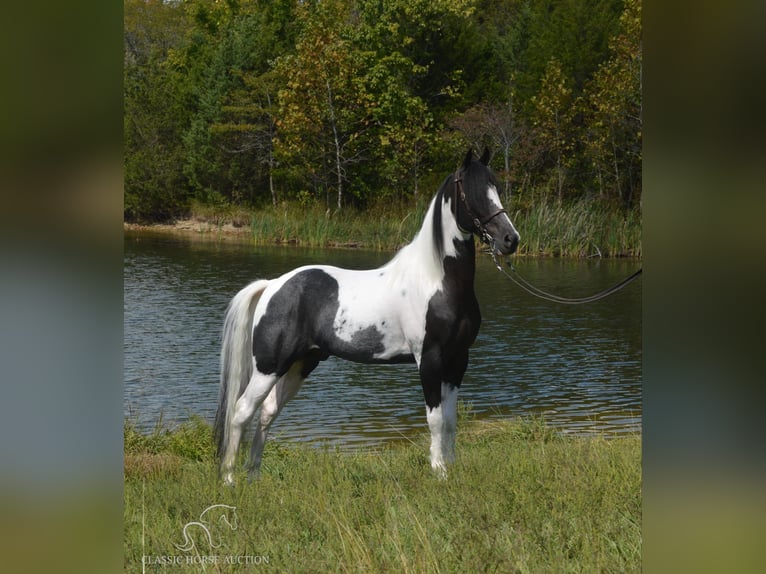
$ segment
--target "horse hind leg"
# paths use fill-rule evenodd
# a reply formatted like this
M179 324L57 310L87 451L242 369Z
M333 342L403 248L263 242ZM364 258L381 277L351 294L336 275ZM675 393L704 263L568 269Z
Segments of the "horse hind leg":
M295 362L288 372L280 378L277 384L273 387L261 406L261 412L256 424L250 452L250 459L248 465L249 477L251 481L258 476L264 449L269 430L284 406L295 396L300 389L305 379L302 374L303 362Z
M229 424L229 440L226 446L221 465L221 473L225 484L234 485L233 471L236 460L238 448L244 432L255 412L272 390L279 378L273 374L264 374L255 369L245 390L236 402L233 416Z

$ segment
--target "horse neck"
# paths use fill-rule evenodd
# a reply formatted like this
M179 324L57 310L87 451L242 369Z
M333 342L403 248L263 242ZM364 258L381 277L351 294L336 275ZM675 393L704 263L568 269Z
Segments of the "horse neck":
M412 242L403 248L391 263L399 262L410 273L418 273L440 283L446 281L472 290L475 271L475 249L472 235L461 232L452 213L450 203L445 201L445 187L443 186L430 203L422 225Z

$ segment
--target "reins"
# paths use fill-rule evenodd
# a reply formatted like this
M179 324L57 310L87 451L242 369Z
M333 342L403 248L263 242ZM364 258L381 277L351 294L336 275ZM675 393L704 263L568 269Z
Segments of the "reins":
M503 213L507 213L505 209L499 209L482 221L470 209L462 184L462 176L460 168L454 174L455 194L455 216L457 220L457 197L461 201L465 210L476 228L480 240L489 246L491 255L496 268L514 283L529 294L544 300L557 303L573 305L594 302L604 298L622 289L642 274L642 267L628 277L611 287L593 295L579 298L567 298L552 294L536 287L521 276L511 263L507 262L508 267L516 276L509 274L498 261L495 251L495 241L485 226L494 218Z
M528 293L534 296L544 300L557 303L573 305L594 302L604 298L620 290L633 281L642 273L642 268L640 268L628 277L615 285L605 290L590 296L579 298L566 298L555 295L542 290L536 287L523 278L509 261L507 265L516 276L515 277L505 271L497 262L493 252L493 259L498 269L518 286Z

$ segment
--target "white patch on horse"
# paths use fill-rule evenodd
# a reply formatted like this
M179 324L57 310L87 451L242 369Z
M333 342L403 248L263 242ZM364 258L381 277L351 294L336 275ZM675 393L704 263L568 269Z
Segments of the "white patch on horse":
M444 255L448 257L457 257L457 252L455 244L455 240L462 242L470 239L472 233L462 230L459 226L455 218L451 212L451 206L447 203L441 202L442 216L442 232L444 251Z
M382 335L383 351L375 354L373 358L381 360L410 353L400 325L402 304L399 297L387 287L387 282L381 279L386 274L382 268L368 271L352 271L336 268L322 268L338 282L338 308L333 323L333 329L337 337L346 342L352 343L356 334L364 330L372 328Z
M503 208L497 189L493 184L490 184L487 189L487 198L489 203L494 210L498 210Z
M487 190L487 197L490 204L495 211L499 210L503 208L497 189L494 185L490 184ZM516 234L519 235L518 232L513 225L507 213L502 213L497 217L503 217L506 219L507 223Z
M412 284L418 284L421 280L427 285L426 290L435 285L440 285L444 276L443 263L434 249L433 238L434 213L438 196L433 198L426 213L422 226L411 243L402 248L387 265L381 268L390 271L389 282L399 282L403 279ZM444 229L444 219L445 213L442 204L442 226ZM451 212L448 219L452 219Z
M367 271L351 271L335 268L322 268L339 282L339 307L332 326L337 337L351 343L355 333L373 326L383 336L384 352L374 354L376 359L385 359L404 354L412 354L419 364L422 348L428 303L436 292L441 289L444 275L443 261L436 256L433 241L433 221L435 209L442 209L442 233L446 256L456 256L453 238L465 239L451 216L449 205L442 202L438 205L435 197L429 207L421 229L412 242L400 250L389 263L378 269Z
M442 478L447 478L447 466L455 461L455 449L457 422L457 406L458 388L448 384L442 383L441 388L441 403L436 407L427 409L427 419L431 436L430 459L432 469Z

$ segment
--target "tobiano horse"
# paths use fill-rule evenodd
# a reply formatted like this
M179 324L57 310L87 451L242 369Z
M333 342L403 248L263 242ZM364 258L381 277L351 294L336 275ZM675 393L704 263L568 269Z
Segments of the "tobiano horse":
M235 295L225 315L222 339L220 392L214 428L223 481L231 485L238 448L246 428L260 406L248 464L250 479L258 474L269 427L319 363L331 356L362 363L414 363L418 369L426 406L426 418L430 433L430 464L439 477L446 477L447 466L454 461L457 417L457 395L469 362L469 350L479 331L481 315L474 289L475 249L473 235L477 235L497 256L514 253L520 237L499 199L497 179L488 167L490 150L485 150L478 162L470 150L458 170L445 179L431 202L417 236L382 267L371 270L349 270L326 265L311 265L298 268L275 279L254 281Z

